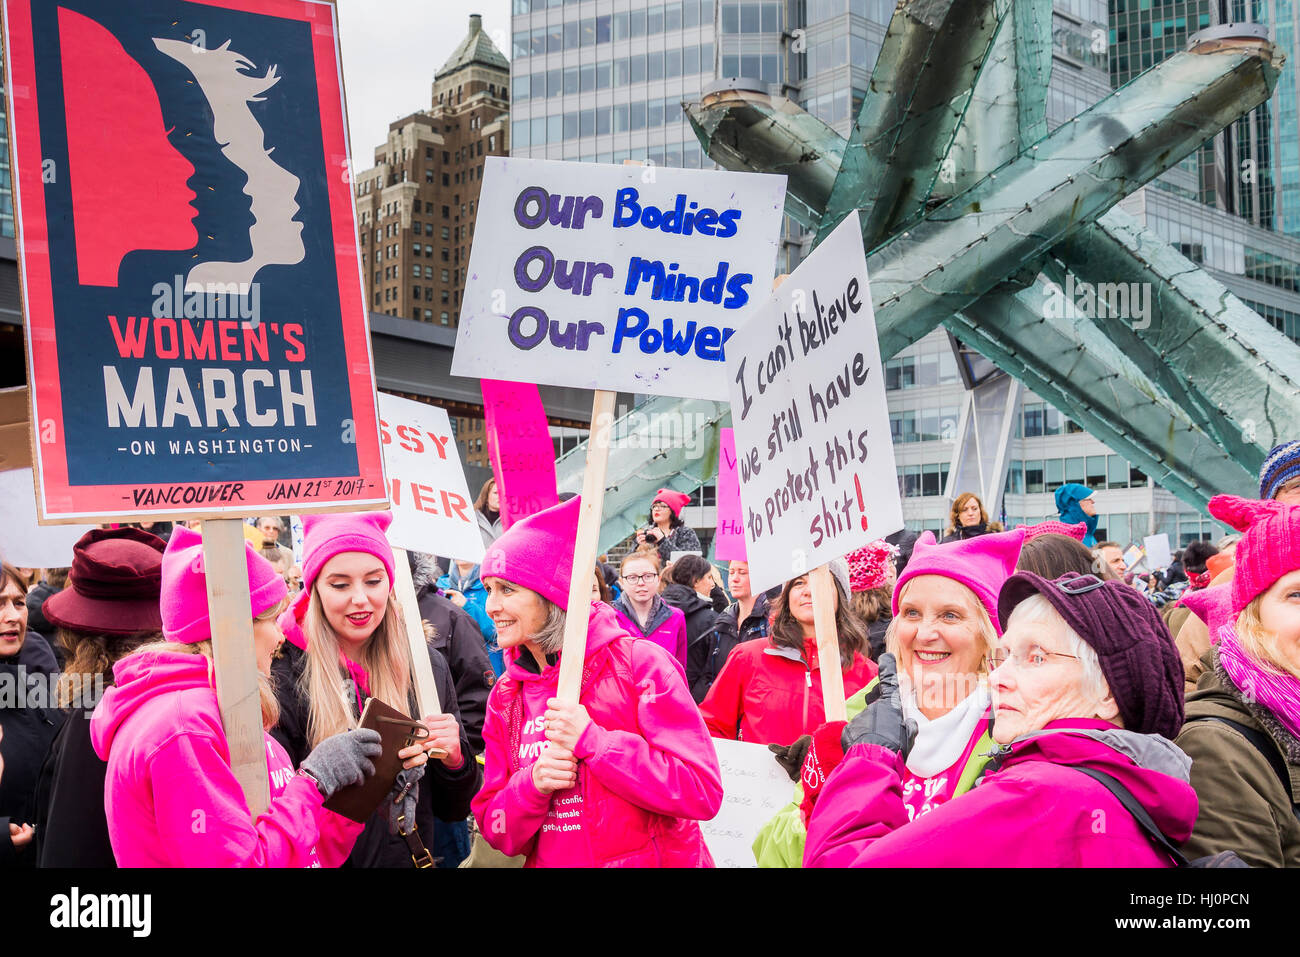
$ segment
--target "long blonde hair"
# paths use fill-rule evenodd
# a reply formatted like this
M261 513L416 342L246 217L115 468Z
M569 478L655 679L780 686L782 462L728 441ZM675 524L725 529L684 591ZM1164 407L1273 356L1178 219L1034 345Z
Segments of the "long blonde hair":
M341 663L342 653L339 640L325 616L316 585L314 584L302 625L307 642L306 662L297 687L308 703L308 743L313 748L327 737L355 728L357 721L348 702ZM410 717L408 700L411 671L410 650L396 598L390 593L383 618L370 637L363 643L357 664L365 670L369 681L369 694Z
M1300 678L1300 671L1281 651L1277 634L1265 628L1260 617L1260 606L1265 595L1261 594L1249 603L1238 616L1235 631L1238 642L1242 648L1259 667L1274 674Z

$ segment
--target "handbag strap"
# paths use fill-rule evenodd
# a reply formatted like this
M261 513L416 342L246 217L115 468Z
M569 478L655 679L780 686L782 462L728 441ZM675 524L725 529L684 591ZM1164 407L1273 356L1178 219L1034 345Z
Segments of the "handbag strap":
M1177 867L1190 867L1190 862L1159 828L1146 810L1123 784L1109 774L1084 766L1076 766L1074 769L1097 781L1107 789L1135 819L1146 835L1157 848L1170 855Z
M1248 726L1234 720L1219 716L1203 715L1189 719L1188 723L1210 721L1226 725L1239 733L1267 760L1274 773L1280 781L1285 795L1289 798L1292 794L1290 775L1280 750L1272 739L1266 734L1257 729ZM1300 821L1300 806L1293 801L1291 807L1294 816Z

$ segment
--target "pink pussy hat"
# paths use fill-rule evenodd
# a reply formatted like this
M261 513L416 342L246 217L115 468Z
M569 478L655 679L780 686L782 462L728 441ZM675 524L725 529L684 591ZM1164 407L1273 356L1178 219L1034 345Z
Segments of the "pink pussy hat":
M166 640L190 644L212 639L201 534L178 524L173 530L161 560L161 583L160 606L163 633ZM272 564L255 552L250 542L245 541L245 553L252 618L255 618L278 604L287 597L287 586Z
M664 488L656 491L653 502L662 502L668 506L675 516L680 517L682 509L690 502L690 496L684 493Z
M309 515L303 518L304 535L303 588L309 593L323 566L335 556L347 552L360 552L370 554L379 559L385 567L391 588L394 581L394 558L392 548L384 533L393 520L389 511L372 511L368 512Z
M1226 624L1232 624L1236 617L1231 613L1232 603L1232 586L1229 581L1186 593L1181 598L1181 603L1206 624L1210 634L1211 642L1217 644L1221 627Z
M1087 536L1087 524L1082 522L1074 524L1069 524L1054 520L1047 520L1031 526L1021 525L1016 527L1025 530L1027 540L1043 534L1055 533L1065 535L1073 538L1080 542Z
M490 546L480 567L480 579L499 578L536 592L566 611L581 501L580 495L568 500L519 520Z
M899 598L905 585L912 579L921 575L938 575L959 582L972 590L984 606L997 633L1001 634L998 612L998 595L1005 581L1015 572L1025 534L1024 527L1008 531L989 534L939 545L930 531L923 532L917 540L910 559L895 586L892 602L892 614L897 617L899 610Z
M1234 552L1235 566L1232 588L1231 614L1234 620L1246 606L1285 575L1300 567L1300 506L1287 505L1275 500L1263 501L1246 499L1228 495L1215 495L1208 503L1209 514L1244 533Z

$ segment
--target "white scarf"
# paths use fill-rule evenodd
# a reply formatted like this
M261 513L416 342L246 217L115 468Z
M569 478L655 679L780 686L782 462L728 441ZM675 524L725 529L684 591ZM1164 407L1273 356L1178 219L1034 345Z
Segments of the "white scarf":
M909 688L903 698L905 716L918 722L918 734L905 764L917 777L930 778L952 767L965 751L976 726L988 710L990 700L987 690L981 684L976 690L947 714L933 720L926 718L918 709L914 690Z

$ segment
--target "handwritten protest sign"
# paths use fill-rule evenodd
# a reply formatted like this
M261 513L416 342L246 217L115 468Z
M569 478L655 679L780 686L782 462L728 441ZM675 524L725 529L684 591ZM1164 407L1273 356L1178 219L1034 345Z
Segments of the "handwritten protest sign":
M704 839L717 867L757 867L752 845L760 830L791 798L793 786L789 777L766 746L747 742L713 739L719 762L724 793L723 802L718 814L711 820L700 824Z
M380 434L390 485L393 520L387 534L391 543L402 548L445 555L467 561L480 562L485 551L447 414L442 408L380 392L379 396Z
M735 446L734 429L723 427L720 431L720 445L716 487L717 526L714 542L714 557L721 561L746 561L746 554Z
M757 593L903 527L878 342L857 215L854 211L775 292L755 317L734 336L727 364L751 585Z
M385 494L347 149L334 5L293 0L212 0L199 5L178 0L133 0L128 4L60 4L52 0L5 0L5 36L14 185L42 517L53 521L266 514L383 504Z
M452 369L453 374L598 389L725 400L727 391L722 369L732 337L765 298L776 257L785 191L785 176L489 157L486 166Z
M516 520L556 504L558 500L555 470L555 453L543 405L536 384L483 379L481 383L485 413L485 425L493 474L496 479L502 525L507 531Z

